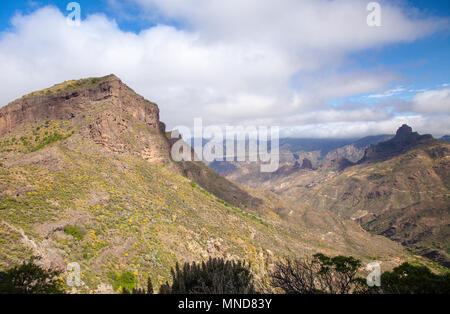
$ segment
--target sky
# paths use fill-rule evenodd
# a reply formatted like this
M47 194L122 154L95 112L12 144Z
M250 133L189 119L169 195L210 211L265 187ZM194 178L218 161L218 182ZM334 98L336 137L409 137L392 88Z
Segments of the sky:
M380 11L380 26L367 24L369 0L169 0L79 0L81 19L79 24L68 21L67 0L18 0L0 2L0 107L32 91L45 88L66 80L115 74L138 93L158 104L162 121L171 129L180 126L192 127L194 118L202 118L204 125L280 126L281 136L302 137L359 137L378 134L392 134L404 122L420 133L430 133L437 137L450 133L450 0L410 1L406 0L378 1Z

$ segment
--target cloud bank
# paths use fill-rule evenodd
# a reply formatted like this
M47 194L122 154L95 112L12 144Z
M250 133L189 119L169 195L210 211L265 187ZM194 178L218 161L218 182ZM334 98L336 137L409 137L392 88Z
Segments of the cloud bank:
M0 104L4 105L23 94L66 80L114 73L137 92L159 104L162 119L170 128L180 124L191 126L194 117L202 117L206 124L234 124L243 123L280 125L286 134L294 136L339 137L393 132L400 123L407 122L420 131L439 134L450 131L446 123L432 115L437 112L448 114L448 90L417 95L407 107L409 114L399 114L382 106L360 103L357 107L335 106L329 103L335 99L366 93L383 94L401 75L384 70L368 71L355 66L347 67L352 54L371 49L380 49L389 44L410 42L431 34L441 27L441 21L412 15L404 8L382 3L382 27L367 27L367 1L348 0L284 1L257 0L239 1L198 0L194 1L174 0L128 0L139 6L157 25L136 33L122 31L114 20L103 15L89 15L78 27L68 25L64 13L53 7L44 7L27 16L18 15L12 19L12 29L0 34Z

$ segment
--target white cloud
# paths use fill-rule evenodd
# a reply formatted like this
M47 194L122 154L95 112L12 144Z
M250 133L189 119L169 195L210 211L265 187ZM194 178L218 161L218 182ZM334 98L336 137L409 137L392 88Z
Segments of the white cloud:
M382 4L383 16L381 28L371 28L365 24L367 13L364 1L339 0L335 1L269 1L261 0L235 1L197 0L195 6L192 2L172 0L130 0L143 5L143 11L153 9L162 20L176 19L187 26L183 29L161 24L144 30L138 34L122 31L114 21L102 15L90 15L77 27L70 27L61 12L52 7L43 8L30 15L14 17L12 30L0 35L0 104L4 104L31 91L41 89L65 80L114 73L137 92L159 104L162 119L170 127L181 124L191 125L193 117L202 117L206 124L267 121L273 124L286 123L336 122L353 123L357 121L391 119L384 111L362 107L349 111L340 111L327 105L329 100L356 94L382 92L398 77L393 73L355 70L341 73L349 54L365 49L376 49L385 44L411 41L429 34L439 27L439 21L412 18L400 8L387 3Z
M398 127L403 124L407 124L412 127L414 131L417 131L421 134L433 134L436 138L449 133L450 129L448 123L450 115L446 114L445 115L437 116L432 119L419 115L409 116L403 116L393 117L389 119L376 121L364 121L342 122L323 123L309 124L287 128L283 129L281 136L313 138L346 137L360 137L378 134L394 134Z
M413 101L413 108L416 112L429 113L450 113L450 88L439 90L432 90L426 91L422 93L416 94L413 98L412 103Z
M368 95L367 97L370 98L384 98L394 96L406 91L406 89L400 86L393 89L390 89L382 93ZM409 90L409 92L412 92L414 90Z

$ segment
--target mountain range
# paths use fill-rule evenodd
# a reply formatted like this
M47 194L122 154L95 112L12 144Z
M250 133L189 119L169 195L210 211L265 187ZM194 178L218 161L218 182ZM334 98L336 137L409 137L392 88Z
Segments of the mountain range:
M450 156L450 145L445 141L445 137L438 140L429 135L420 135L407 125L402 125L394 136L386 135L364 138L339 147L328 146L294 145L306 141L287 139L281 142L281 149L286 156L292 155L292 159L286 158L278 171L270 174L260 174L254 165L243 162L214 162L210 166L230 180L246 186L268 190L299 203L306 204L316 210L329 210L344 218L351 219L357 222L366 230L372 233L385 236L404 245L409 251L429 258L447 267L450 267L450 204L449 200ZM303 157L302 165L296 160ZM303 166L310 163L310 167Z

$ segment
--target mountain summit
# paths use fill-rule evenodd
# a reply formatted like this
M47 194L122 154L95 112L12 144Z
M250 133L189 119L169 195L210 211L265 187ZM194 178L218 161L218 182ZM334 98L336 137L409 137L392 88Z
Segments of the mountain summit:
M420 145L429 143L434 140L432 136L428 134L424 135L420 135L416 132L413 132L411 127L405 124L403 124L397 131L395 136L387 141L381 142L376 145L372 145L367 148L363 157L360 162L370 162L384 160L391 158L397 155L402 154Z
M404 124L397 130L396 135L398 137L405 137L410 135L414 132L412 132L412 128L406 124Z
M40 120L60 120L71 121L71 127L77 130L83 138L89 138L106 150L112 152L122 152L129 151L141 156L145 159L164 164L169 162L169 145L165 137L165 125L159 121L159 110L156 104L144 99L127 86L116 75L110 75L100 78L92 78L65 82L41 91L32 93L17 100L0 109L0 136L13 132L19 126L27 124L33 124Z

